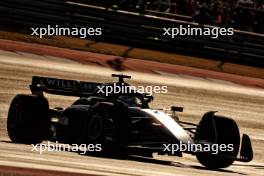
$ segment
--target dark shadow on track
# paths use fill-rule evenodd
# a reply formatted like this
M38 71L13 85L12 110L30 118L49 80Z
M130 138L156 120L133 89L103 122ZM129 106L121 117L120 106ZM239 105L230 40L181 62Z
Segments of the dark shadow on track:
M162 165L167 166L182 168L186 168L202 170L209 171L215 171L225 173L229 173L243 175L248 175L248 174L240 172L232 171L233 170L228 170L228 168L224 169L217 169L211 170L207 168L202 166L192 165L187 165L181 162L170 161L155 159L154 158L138 156L132 155L124 157L118 157L106 155L86 155L92 157L108 158L110 159L127 160L139 162L154 164ZM252 167L256 169L264 169L264 165L247 165L237 164L233 164L233 166L250 167L248 168ZM12 143L11 141L5 140L0 140L0 142L7 143ZM81 156L80 152L73 152L75 153L79 153ZM15 144L14 142L13 144ZM212 174L213 176L213 173Z
M0 142L6 143L10 143L17 144L12 142L13 141L4 140L0 140Z
M167 161L150 158L137 156L128 156L125 160L129 160L134 161L147 163L154 164L169 166L183 168L189 168L201 170L205 170L210 172L211 171L215 171L225 173L229 173L243 175L248 175L248 174L240 172L238 172L226 169L216 169L212 170L202 166L193 166L184 164L180 162L171 161ZM243 166L245 165L240 165ZM213 176L213 173L212 174Z
M201 166L191 166L189 167L201 170L211 171L215 171L225 173L229 173L243 175L248 175L248 174L240 172L237 172L225 169L209 169L205 167Z
M263 169L264 171L264 165L259 165L253 164L249 165L251 164L247 165L249 164L244 165L240 164L234 164L232 165L237 166L250 167L248 168L252 167L256 169Z

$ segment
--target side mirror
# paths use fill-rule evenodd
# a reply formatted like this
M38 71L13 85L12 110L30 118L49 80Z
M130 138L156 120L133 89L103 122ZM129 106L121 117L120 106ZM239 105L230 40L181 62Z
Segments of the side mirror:
M171 106L171 111L176 112L183 112L184 107L183 109L183 107Z
M145 102L146 100L148 103L154 100L154 97L152 95L148 94L144 94L144 98L146 98Z

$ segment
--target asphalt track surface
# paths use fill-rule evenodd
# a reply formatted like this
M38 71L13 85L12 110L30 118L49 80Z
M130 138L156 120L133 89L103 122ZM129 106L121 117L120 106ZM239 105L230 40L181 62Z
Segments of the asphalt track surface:
M176 175L180 176L195 175L249 175L260 176L264 174L264 90L260 88L243 86L226 81L173 74L163 73L156 75L144 73L124 72L132 75L133 80L128 82L137 85L168 85L168 94L155 94L155 99L151 106L158 108L168 107L171 105L176 105L185 107L184 112L180 114L181 120L187 120L191 122L198 122L204 112L212 110L218 110L220 115L231 116L237 121L240 128L240 132L249 134L252 139L253 146L255 153L254 159L249 163L244 163L236 162L228 168L215 171L205 169L196 160L194 156L184 154L182 158L176 157L162 156L154 155L154 159L134 157L124 160L118 159L94 157L81 155L73 152L46 152L42 154L32 150L32 146L28 145L18 144L11 143L6 132L6 121L7 113L10 102L15 95L19 93L30 93L28 86L33 75L37 75L91 81L112 81L111 74L115 72L110 69L99 67L83 65L79 63L65 59L48 56L41 56L18 52L14 52L0 51L0 120L1 124L0 129L0 175L82 175L86 174L93 175L118 175L147 176L151 175L158 176L169 176ZM60 106L65 107L71 104L77 98L49 95L47 94L51 107Z
M85 64L105 67L109 67L116 70L128 70L151 73L161 73L163 72L175 74L181 74L193 76L198 77L205 77L228 81L244 85L264 88L264 79L262 79L264 74L263 70L257 69L259 71L258 76L253 77L243 76L233 74L202 69L187 66L163 63L147 60L142 60L131 58L124 57L120 57L113 55L108 55L75 50L64 48L60 48L51 46L43 45L32 43L28 43L15 41L0 39L0 50L11 51L31 53L39 55L48 55L50 56L67 58ZM219 61L209 60L211 61L207 61L207 66L211 69L219 66ZM240 75L243 72L249 72L251 69L244 66L239 68L235 68L238 66L233 65L233 67L228 69L240 70ZM254 68L252 72L257 72ZM203 65L202 63L199 64Z

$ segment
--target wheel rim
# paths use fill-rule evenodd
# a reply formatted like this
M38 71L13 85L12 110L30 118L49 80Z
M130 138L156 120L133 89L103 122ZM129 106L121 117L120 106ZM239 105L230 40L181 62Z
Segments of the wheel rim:
M88 125L88 135L91 140L95 140L99 138L102 132L103 126L103 122L101 116L97 113L98 114L94 114L91 118Z

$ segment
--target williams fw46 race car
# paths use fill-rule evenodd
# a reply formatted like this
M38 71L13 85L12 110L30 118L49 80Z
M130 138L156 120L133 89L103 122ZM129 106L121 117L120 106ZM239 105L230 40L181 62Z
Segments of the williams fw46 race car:
M176 112L183 112L183 107L172 106L170 110L163 110L153 109L149 107L149 103L153 100L153 96L145 93L141 93L134 91L104 94L107 88L115 86L129 86L129 84L124 82L124 78L131 78L130 76L122 75L111 75L120 79L115 83L106 83L86 82L34 76L30 87L32 94L29 95L21 94L16 95L12 101L9 110L7 124L8 134L13 143L33 144L37 144L45 140L67 144L100 144L101 148L101 152L88 152L89 155L114 156L125 157L123 156L134 155L146 157L152 157L153 152L162 155L166 154L176 156L182 156L182 153L188 153L196 156L200 163L210 169L224 168L229 166L235 161L250 162L253 157L253 153L249 135L243 134L241 143L239 129L235 121L230 118L216 115L216 111L206 112L201 119L199 124L195 124L179 120ZM47 93L59 95L79 97L72 105L66 108L50 108L48 102L43 93Z

